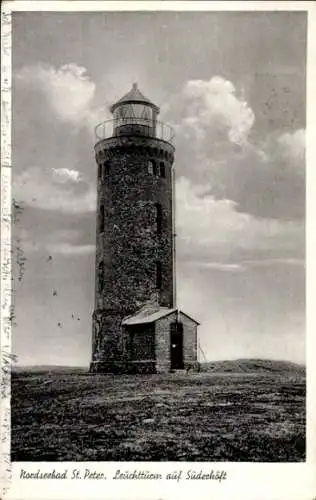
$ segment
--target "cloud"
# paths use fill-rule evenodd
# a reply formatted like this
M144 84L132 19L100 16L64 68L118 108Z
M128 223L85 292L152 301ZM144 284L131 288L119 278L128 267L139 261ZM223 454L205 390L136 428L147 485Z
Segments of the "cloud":
M284 265L289 266L287 265L293 266L304 267L305 265L305 259L301 258L276 258L274 259L268 258L265 259L252 261L251 260L245 261L244 260L243 264L248 267L253 267L276 266Z
M179 95L173 97L172 103L163 107L164 115L168 117L175 125L178 131L187 137L193 138L199 142L213 138L227 140L233 143L240 144L246 141L254 123L255 117L252 109L248 106L247 102L237 96L235 87L231 82L219 76L215 76L208 81L202 80L192 80L186 83ZM178 120L173 119L177 116Z
M96 209L96 189L90 184L81 179L78 172L68 170L66 175L64 169L60 169L62 173L58 172L56 181L56 170L49 171L36 167L30 167L14 177L13 182L13 191L15 199L25 205L41 209L67 213L77 213L94 212ZM60 182L60 179L66 179L70 182Z
M295 266L299 267L304 268L305 264L305 260L301 258L277 258L273 259L269 258L265 258L262 255L261 258L256 260L241 260L237 263L217 262L213 261L211 262L195 261L193 260L189 262L189 265L201 269L209 269L217 271L232 272L242 272L252 268L261 268L275 266L278 268L281 266Z
M63 184L69 182L78 182L83 179L81 175L78 171L74 170L70 170L66 168L59 168L57 169L53 168L53 178L55 182L58 182Z
M244 100L239 99L236 95L236 90L233 84L229 81L217 76L208 81L198 80L189 81L184 89L183 96L186 102L187 115L184 119L185 126L192 127L198 137L206 134L208 129L211 130L215 129L227 135L228 140L234 143L243 143L247 138L254 123L254 113Z
M218 200L210 194L203 194L204 187L196 184L186 178L182 177L176 183L177 257L180 263L191 264L205 266L231 271L241 270L250 266L259 265L267 260L281 260L285 264L304 260L304 227L298 222L258 218L252 215L236 211L236 203L230 200Z
M73 124L79 127L86 124L91 112L93 99L95 92L95 83L88 77L86 68L79 66L75 63L72 63L63 65L57 69L48 65L39 64L32 66L26 66L17 72L15 76L18 82L24 85L40 92L46 97L47 103L58 119L62 122Z
M305 211L305 166L304 162L305 150L303 129L292 133L283 134L274 138L270 138L259 146L247 145L238 152L228 152L227 157L223 156L220 162L214 162L205 156L203 160L205 163L204 168L210 192L217 198L227 198L236 202L236 210L254 215L258 217L290 220L299 219L304 219Z
M66 243L50 244L39 241L34 242L27 238L19 239L19 247L22 251L24 255L28 255L34 252L40 252L45 254L54 256L59 255L67 256L68 255L88 255L95 252L95 245L77 245L65 242Z
M205 262L193 261L189 263L192 267L192 265L197 267L201 269L209 269L227 272L241 272L245 270L246 269L244 265L231 263L211 262Z
M22 227L15 228L15 237L16 243L24 254L28 255L37 252L43 253L46 255L51 255L55 257L57 255L87 255L95 252L95 245L90 243L82 243L82 231L69 227L66 229L59 229L47 232L33 226L28 228Z
M208 192L216 199L234 201L236 211L264 218L289 220L294 219L303 219L305 214L305 133L304 129L281 132L274 131L259 140L254 138L255 115L251 108L243 98L238 95L233 83L221 77L215 77L209 80L195 80L187 82L182 89L164 108L165 119L171 121L176 130L177 142L176 170L196 184L204 186L204 194Z
M81 173L76 170L70 170L67 168L53 168L53 178L55 182L59 182L62 184L64 184L68 182L80 182L82 179Z
M304 165L305 155L305 129L299 129L292 133L285 133L281 135L277 138L276 152L284 161L294 165L300 168Z
M53 254L72 255L84 255L92 253L96 252L95 251L95 245L75 245L67 243L61 243L59 244L53 244L47 245L47 251Z

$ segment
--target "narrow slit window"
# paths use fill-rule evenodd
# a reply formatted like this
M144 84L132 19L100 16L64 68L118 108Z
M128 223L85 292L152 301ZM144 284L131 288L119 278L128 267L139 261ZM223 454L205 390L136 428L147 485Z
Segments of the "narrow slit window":
M102 171L102 164L99 164L98 167L98 179L101 179Z
M102 233L104 232L105 216L105 214L104 205L101 205L100 208L99 226L99 232Z
M103 290L104 288L104 265L103 261L101 261L98 266L98 290L100 294Z
M159 261L157 261L156 266L156 288L159 290L161 290L162 282L162 269L161 262Z
M157 203L155 206L156 208L156 227L157 235L159 235L160 237L162 230L162 209L161 205Z
M157 173L157 165L155 161L153 161L153 173L156 177Z
M103 163L102 172L102 181L103 183L106 177L109 173L110 166L109 161L107 161Z
M160 162L160 176L163 178L167 177L166 176L165 166L164 162Z

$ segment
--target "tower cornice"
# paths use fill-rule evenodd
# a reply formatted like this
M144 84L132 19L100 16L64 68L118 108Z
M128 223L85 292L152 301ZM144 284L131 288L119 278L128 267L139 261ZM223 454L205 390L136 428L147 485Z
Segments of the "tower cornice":
M155 157L168 160L173 164L175 149L173 145L168 142L158 138L141 136L120 136L116 137L112 137L98 141L95 146L95 153L96 159L101 161L108 157L110 157L121 149L125 152L129 150L135 152L136 154L143 155L150 157Z

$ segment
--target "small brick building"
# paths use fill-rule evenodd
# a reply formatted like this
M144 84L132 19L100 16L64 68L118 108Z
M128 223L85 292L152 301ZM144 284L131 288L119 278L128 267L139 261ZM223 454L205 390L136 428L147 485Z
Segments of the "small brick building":
M152 304L145 306L135 314L124 319L122 323L123 327L124 348L127 358L127 363L129 371L134 372L164 372L172 370L180 370L195 366L197 357L197 327L198 323L187 315L175 308L171 309Z
M174 132L169 126L157 120L159 108L143 95L135 83L130 92L112 106L113 120L101 124L96 128L97 142L95 146L95 154L98 167L96 257L95 286L95 307L93 315L92 358L90 369L94 372L152 372L186 368L197 363L196 339L198 322L177 309L175 294L174 187Z

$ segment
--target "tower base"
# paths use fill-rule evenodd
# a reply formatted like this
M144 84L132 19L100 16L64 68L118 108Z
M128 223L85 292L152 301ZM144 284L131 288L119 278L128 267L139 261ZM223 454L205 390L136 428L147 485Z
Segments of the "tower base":
M113 362L95 361L90 362L89 373L110 374L152 374L157 373L156 366L155 362L143 363L145 362L132 362L128 363L122 362ZM166 372L171 371L167 369Z
M176 370L171 368L170 363L158 364L154 361L150 362L121 362L119 361L115 362L95 361L91 361L89 369L89 373L104 374L151 374L162 373L179 372L186 373L191 372L200 372L200 365L197 361L185 362L182 370Z
M115 362L93 361L90 363L89 372L92 373L106 373L119 374L128 373L127 367L125 363L119 361Z

